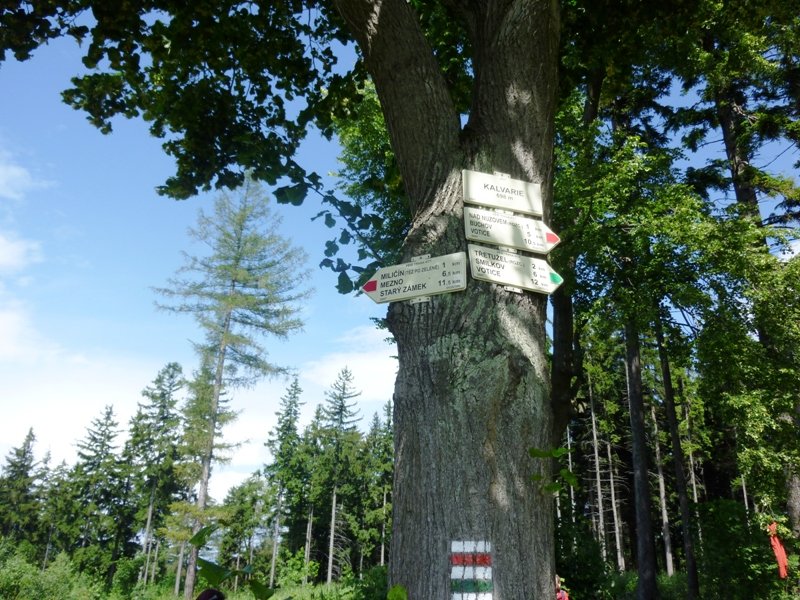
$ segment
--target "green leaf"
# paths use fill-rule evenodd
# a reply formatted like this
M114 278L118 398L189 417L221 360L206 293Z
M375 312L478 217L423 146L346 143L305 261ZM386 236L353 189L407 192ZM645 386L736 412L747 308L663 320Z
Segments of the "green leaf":
M336 240L330 240L326 242L325 247L324 253L326 257L332 257L338 252L339 248L335 241Z
M300 206L303 202L307 194L309 188L308 184L303 182L289 186L284 186L276 189L274 194L277 201L282 204L290 204L296 206Z
M387 600L408 600L408 595L407 591L403 586L399 585L394 585L389 591L387 596Z
M210 561L198 557L198 574L213 587L217 587L224 581L232 576L232 572L224 567Z
M342 271L339 275L337 283L337 291L342 294L346 294L353 291L353 285L352 281L346 272Z
M568 449L563 447L551 449L530 448L529 453L532 458L558 458L570 452Z
M257 600L266 600L276 593L263 584L255 580L251 579L248 583L251 591Z
M333 216L329 213L328 212L325 216L325 224L328 228L332 228L336 225L336 221Z
M569 449L564 447L560 447L555 449L552 451L552 456L555 458L559 458L564 455L569 453Z
M362 211L361 207L357 205L350 202L342 201L339 206L340 214L345 217L358 218L362 216Z
M202 528L196 533L192 537L188 542L199 549L206 545L213 534L220 527L217 525L210 525Z
M564 481L572 487L576 488L579 487L578 482L577 476L572 472L568 469L565 468L560 470L559 474Z

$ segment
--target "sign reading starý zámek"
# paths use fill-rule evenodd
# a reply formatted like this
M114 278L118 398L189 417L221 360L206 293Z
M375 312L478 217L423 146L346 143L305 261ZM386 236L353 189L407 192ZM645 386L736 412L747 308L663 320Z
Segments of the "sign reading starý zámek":
M466 252L459 252L451 254L429 258L387 267L381 268L361 288L372 300L378 303L399 301L417 297L434 295L466 289Z

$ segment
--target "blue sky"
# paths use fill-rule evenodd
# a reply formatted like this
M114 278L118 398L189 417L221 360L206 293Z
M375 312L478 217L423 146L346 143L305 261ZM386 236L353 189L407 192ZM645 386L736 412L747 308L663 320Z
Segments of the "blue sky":
M166 363L177 360L188 374L198 365L189 341L203 338L192 318L157 311L153 286L162 286L182 263L181 252L194 250L185 230L194 224L199 207L210 208L211 194L180 202L158 196L154 191L172 172L172 163L141 120L117 120L112 135L102 135L80 113L61 103L60 93L81 67L79 51L71 41L63 40L42 48L26 63L0 62L0 382L0 406L5 421L0 436L0 458L21 443L29 427L35 432L37 457L50 451L53 462L75 461L75 444L106 405L113 405L122 430L141 399L141 393ZM391 398L396 368L393 348L384 342L385 332L375 331L369 317L385 316L385 308L364 297L340 296L335 290L335 275L317 267L330 232L321 222L309 220L320 208L312 198L307 206L275 208L283 217L283 233L307 251L316 294L304 308L305 330L287 341L266 340L275 361L298 370L307 420L342 367L349 366L362 393L359 404L364 424ZM212 476L211 494L220 501L229 487L261 466L269 458L263 445L288 382L277 379L232 394L232 407L241 411L240 419L227 430L226 440L243 442L228 466L218 467ZM336 169L336 146L313 139L303 151L302 164L323 173Z

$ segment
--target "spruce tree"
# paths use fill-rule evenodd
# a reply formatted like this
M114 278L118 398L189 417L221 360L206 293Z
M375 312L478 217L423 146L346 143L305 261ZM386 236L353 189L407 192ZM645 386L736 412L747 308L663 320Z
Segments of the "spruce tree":
M21 446L13 448L9 451L0 476L0 535L16 542L25 540L35 545L39 524L40 507L37 490L37 465L34 455L35 436L32 427L26 435Z
M143 581L149 581L157 566L151 563L157 543L155 532L161 527L172 502L187 495L186 485L178 476L178 464L181 459L180 454L181 425L179 412L177 408L178 395L185 385L180 364L168 363L157 375L152 384L142 391L145 402L139 403L137 411L130 421L128 439L123 450L123 457L133 470L134 476L132 493L136 502L138 527L142 529L142 549L145 556L145 564L140 576Z
M345 541L337 545L337 533L342 526L343 519L339 513L338 503L342 502L344 510L352 509L355 501L353 485L357 459L357 452L360 436L356 425L360 419L353 400L362 394L354 388L352 372L345 366L325 394L326 399L321 411L322 423L322 445L323 459L328 469L328 487L330 495L330 512L328 548L327 583L332 583L335 560L337 552L349 559L349 548L343 548ZM353 540L347 540L347 547Z

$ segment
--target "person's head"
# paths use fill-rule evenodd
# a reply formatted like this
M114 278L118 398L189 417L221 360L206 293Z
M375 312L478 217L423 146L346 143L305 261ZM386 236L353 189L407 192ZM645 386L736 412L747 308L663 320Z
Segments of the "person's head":
M203 591L198 595L196 600L225 600L225 595L221 591L214 589L209 588Z
M560 584L560 578L556 573L555 578L555 585L556 591L559 591L561 587Z

